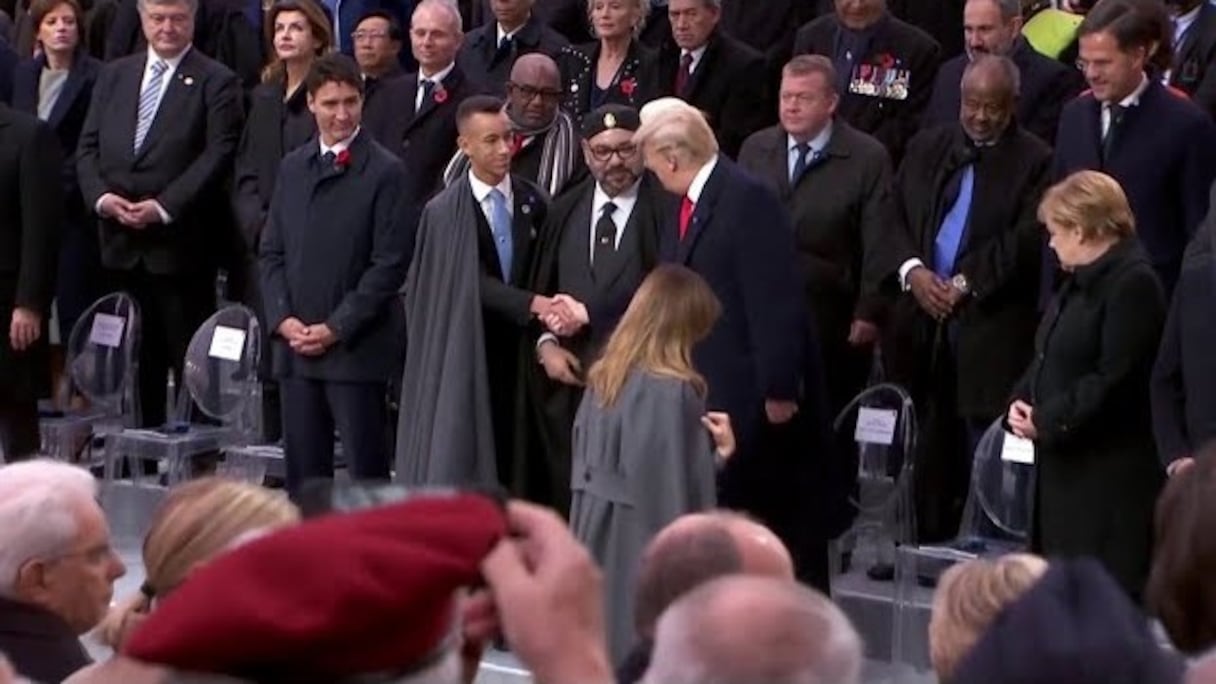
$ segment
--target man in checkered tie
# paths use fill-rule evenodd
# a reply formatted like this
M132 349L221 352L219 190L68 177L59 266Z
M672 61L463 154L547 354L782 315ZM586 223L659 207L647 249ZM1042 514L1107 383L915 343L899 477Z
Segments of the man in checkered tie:
M167 368L173 368L178 379L189 338L214 307L213 283L221 245L231 221L223 181L229 170L242 125L242 101L238 79L231 71L191 47L197 0L139 0L139 11L148 50L107 64L98 78L79 146L78 171L83 197L99 218L103 266L110 272L115 288L129 291L139 302L144 330L139 361L142 423L152 427L164 423Z

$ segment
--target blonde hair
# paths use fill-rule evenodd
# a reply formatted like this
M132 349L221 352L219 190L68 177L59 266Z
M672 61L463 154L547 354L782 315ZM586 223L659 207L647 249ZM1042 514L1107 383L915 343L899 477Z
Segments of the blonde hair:
M139 593L111 611L101 625L99 634L103 643L118 651L135 625L151 610L153 599L170 592L187 579L193 570L258 531L290 525L300 520L299 511L284 495L252 484L215 477L207 477L191 481L172 489L154 514L151 526L144 539L142 555L146 579Z
M658 11L649 0L626 0L632 2L638 13L638 19L634 24L632 28L632 34L635 39L640 36L646 25L652 11ZM594 12L595 5L598 0L586 0L586 13L591 35L598 39L600 38L592 20Z
M953 566L943 574L934 595L929 628L930 659L939 680L948 681L957 667L1001 611L1034 585L1047 569L1047 563L1040 557L1028 554L1011 554L994 559L976 559Z
M650 147L657 153L670 153L687 163L705 163L718 153L720 147L704 113L676 98L662 98L646 104L640 112L641 125L634 135L633 142L640 148Z
M702 376L694 370L691 359L692 347L710 332L721 311L719 302L703 279L692 271L678 265L663 265L655 269L642 283L618 325L606 344L601 358L592 366L588 374L588 386L603 407L613 405L632 370L637 369L656 375L690 381L703 396L707 387Z
M1045 224L1051 223L1070 230L1078 230L1084 240L1120 240L1135 235L1135 220L1123 189L1115 179L1103 173L1088 170L1073 173L1046 191L1039 205L1038 220Z

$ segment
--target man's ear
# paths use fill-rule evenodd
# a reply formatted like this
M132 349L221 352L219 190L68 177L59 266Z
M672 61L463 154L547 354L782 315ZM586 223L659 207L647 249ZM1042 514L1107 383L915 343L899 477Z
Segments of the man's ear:
M19 598L31 601L36 601L44 595L47 589L49 564L45 561L38 559L31 559L23 563L18 570L13 587L14 594Z

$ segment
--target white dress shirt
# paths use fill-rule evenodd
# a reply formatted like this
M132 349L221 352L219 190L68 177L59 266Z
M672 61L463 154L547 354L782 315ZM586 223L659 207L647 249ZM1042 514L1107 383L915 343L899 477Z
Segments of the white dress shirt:
M322 140L320 143L320 153L322 157L329 152L333 152L335 156L348 149L360 132L362 127L357 127L355 131L348 137L335 143L333 146L326 146ZM320 135L317 140L321 140Z
M505 38L509 38L513 39L527 22L531 18L529 17L520 27L508 33L505 30L500 23L496 23L496 31L497 39L495 44L496 48L500 46Z
M611 215L616 231L614 241L614 248L618 248L637 201L640 181L614 198L609 198L600 185L596 184L593 196L592 209L590 220L590 259L594 259L596 236L596 227L602 215L602 210L607 203L611 202L616 206Z
M433 75L428 75L424 74L420 66L415 104L416 112L422 108L423 97L425 93L423 86L425 81L432 81L435 85L432 94L441 87L443 81L453 70L455 66L454 61L443 69Z
M691 75L695 73L706 51L707 45L702 45L702 46L691 51L687 50L681 50L681 61L686 56L691 55L692 59L690 64L689 75Z
M505 199L507 211L513 217L514 212L512 187L509 174L495 186L491 186L477 178L471 168L468 173L468 177L474 197L478 203L488 223L493 227L493 203L489 196L491 191L496 188L500 191Z
M1138 106L1142 95L1150 84L1147 75L1142 75L1141 82L1133 92L1121 100L1119 104L1125 108ZM1109 104L1103 103L1101 110L1101 129L1102 137L1105 138L1111 123L1111 116Z
M686 197L691 201L694 206L699 202L699 198L703 191L718 162L718 157L716 154L712 159L703 166L694 177L686 193Z

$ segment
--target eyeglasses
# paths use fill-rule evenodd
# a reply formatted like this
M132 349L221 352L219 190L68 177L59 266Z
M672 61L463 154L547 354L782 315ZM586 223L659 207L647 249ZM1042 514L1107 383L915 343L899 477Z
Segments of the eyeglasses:
M356 41L369 40L383 40L388 38L388 33L382 31L358 30L351 34L352 39Z
M604 163L609 162L614 154L618 156L622 161L627 161L634 158L638 151L638 147L634 144L628 143L617 147L601 146L589 146L590 156L597 162Z
M532 86L518 84L508 81L507 86L509 93L523 100L525 103L537 98L541 99L543 102L554 103L558 101L563 94L561 90L543 89L539 89Z

